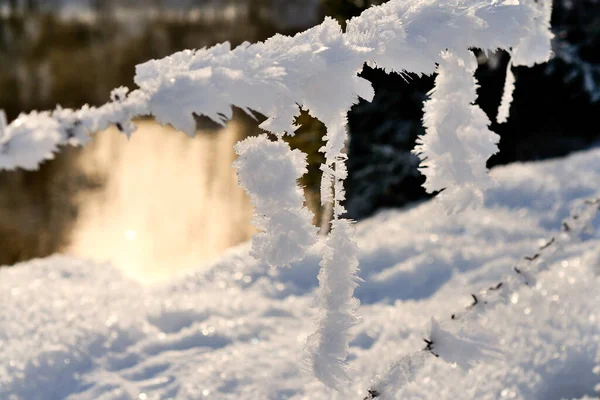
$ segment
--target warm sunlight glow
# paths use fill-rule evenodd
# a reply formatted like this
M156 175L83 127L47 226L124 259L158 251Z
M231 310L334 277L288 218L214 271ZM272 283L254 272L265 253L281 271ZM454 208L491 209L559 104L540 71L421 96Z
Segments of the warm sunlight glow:
M135 230L130 229L125 232L125 236L126 240L131 241L132 241L136 239L137 233Z
M107 260L123 269L127 275L146 282L156 281L191 267L195 267L221 254L225 249L248 239L252 232L250 222L252 210L246 195L237 185L237 177L231 165L235 157L233 146L240 138L240 129L228 128L217 134L199 134L193 139L178 131L149 122L138 122L139 131L129 140L114 129L96 134L92 145L86 148L80 160L81 168L90 176L98 177L103 183L102 189L83 195L79 200L82 211L74 231L71 251L77 255L101 261Z

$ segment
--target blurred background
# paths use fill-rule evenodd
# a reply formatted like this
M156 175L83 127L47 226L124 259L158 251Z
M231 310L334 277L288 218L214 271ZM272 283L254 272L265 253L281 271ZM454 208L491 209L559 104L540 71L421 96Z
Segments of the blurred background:
M60 252L114 262L135 278L151 281L218 256L225 249L248 239L253 231L250 222L252 209L244 193L238 188L231 164L234 159L233 144L242 137L259 133L256 122L237 110L231 123L223 131L198 115L198 135L193 139L148 120L138 122L140 129L129 141L113 130L96 134L94 142L85 149L66 147L54 160L44 163L38 171L0 172L0 266ZM86 103L99 106L108 100L111 89L122 85L133 88L134 65L187 48L200 48L228 40L234 45L266 39L275 33L294 34L318 23L328 14L342 23L368 7L383 1L357 0L0 0L0 106L12 121L20 112L54 108L56 104L77 108ZM509 122L491 126L501 136L500 151L488 161L489 166L561 156L598 144L600 101L600 0L554 0L553 24L555 57L543 66L515 69L517 88ZM383 208L399 207L431 197L420 187L424 179L417 169L418 159L409 153L422 133L422 105L435 77L402 76L367 67L360 73L373 84L376 94L372 103L361 101L349 113L349 141L348 217L360 220ZM316 213L315 224L322 218L318 200L320 148L325 130L322 124L305 113L298 119L302 126L289 143L309 154L310 171L303 179L308 205ZM508 59L506 52L485 53L473 48L479 59L479 103L493 122L501 96Z

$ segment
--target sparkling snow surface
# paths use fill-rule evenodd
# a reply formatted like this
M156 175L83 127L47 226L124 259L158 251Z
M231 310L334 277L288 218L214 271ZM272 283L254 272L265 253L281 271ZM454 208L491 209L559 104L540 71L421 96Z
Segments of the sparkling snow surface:
M128 279L115 267L57 256L0 270L0 399L253 399L364 399L372 378L402 356L423 348L432 316L442 322L471 302L470 294L498 283L518 259L531 254L559 231L562 218L567 217L574 200L600 195L600 150L592 150L563 160L502 167L491 172L498 185L485 194L485 208L447 217L434 201L403 211L385 211L356 226L362 283L355 292L362 304L358 311L363 320L358 324L348 360L352 382L345 393L334 394L305 372L302 362L305 337L314 330L313 304L319 266L319 244L307 259L288 268L273 269L248 258L249 244L231 250L220 261L157 286L142 286ZM544 261L550 268L537 276L537 285L507 294L506 304L482 309L478 322L461 325L465 332L486 336L502 352L501 359L478 365L466 373L431 356L415 379L396 395L403 399L551 399L596 397L600 378L600 234L594 233L563 246Z

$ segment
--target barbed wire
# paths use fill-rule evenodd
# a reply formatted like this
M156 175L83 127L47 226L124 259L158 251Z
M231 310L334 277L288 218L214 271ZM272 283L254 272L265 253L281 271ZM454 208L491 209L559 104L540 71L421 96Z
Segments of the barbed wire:
M600 208L600 197L597 197L578 202L573 208L569 216L561 223L561 233L550 238L531 255L525 256L516 262L511 269L512 273L496 284L477 293L471 293L472 302L458 311L451 314L449 321L460 322L475 310L482 311L507 300L507 295L523 285L532 288L535 284L535 275L551 268L549 264L544 262L552 254L556 253L562 246L572 239L593 231L592 223ZM424 338L425 347L411 354L405 356L398 361L390 365L386 372L382 375L375 377L363 400L382 400L383 396L388 395L386 388L393 387L398 388L411 381L431 356L439 358L439 354L436 350L436 343L433 337ZM396 381L392 386L392 379Z

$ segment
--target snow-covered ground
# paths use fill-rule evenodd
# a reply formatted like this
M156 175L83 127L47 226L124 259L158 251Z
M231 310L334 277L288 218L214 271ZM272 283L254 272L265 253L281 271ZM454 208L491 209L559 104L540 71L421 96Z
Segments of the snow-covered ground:
M356 226L362 282L356 293L362 304L359 310L362 320L356 329L348 360L352 384L342 394L332 394L306 372L302 362L305 337L314 331L313 295L317 285L319 244L304 261L285 269L272 269L248 257L248 244L229 251L221 260L156 286L143 286L125 277L118 268L60 256L30 262L0 270L0 399L290 399L363 399L373 377L404 355L423 348L432 316L446 322L451 314L472 302L470 294L497 284L503 276L511 274L515 262L532 253L558 232L574 201L600 195L600 148L561 160L502 167L491 171L498 185L485 194L485 208L447 217L434 201L403 211L385 211ZM465 333L484 335L503 352L500 359L482 363L465 372L431 356L412 382L396 395L403 399L528 399L597 398L600 380L600 235L595 233L565 244L540 262L549 269L539 274L536 284L507 294L505 303L481 308L478 319L461 325Z

